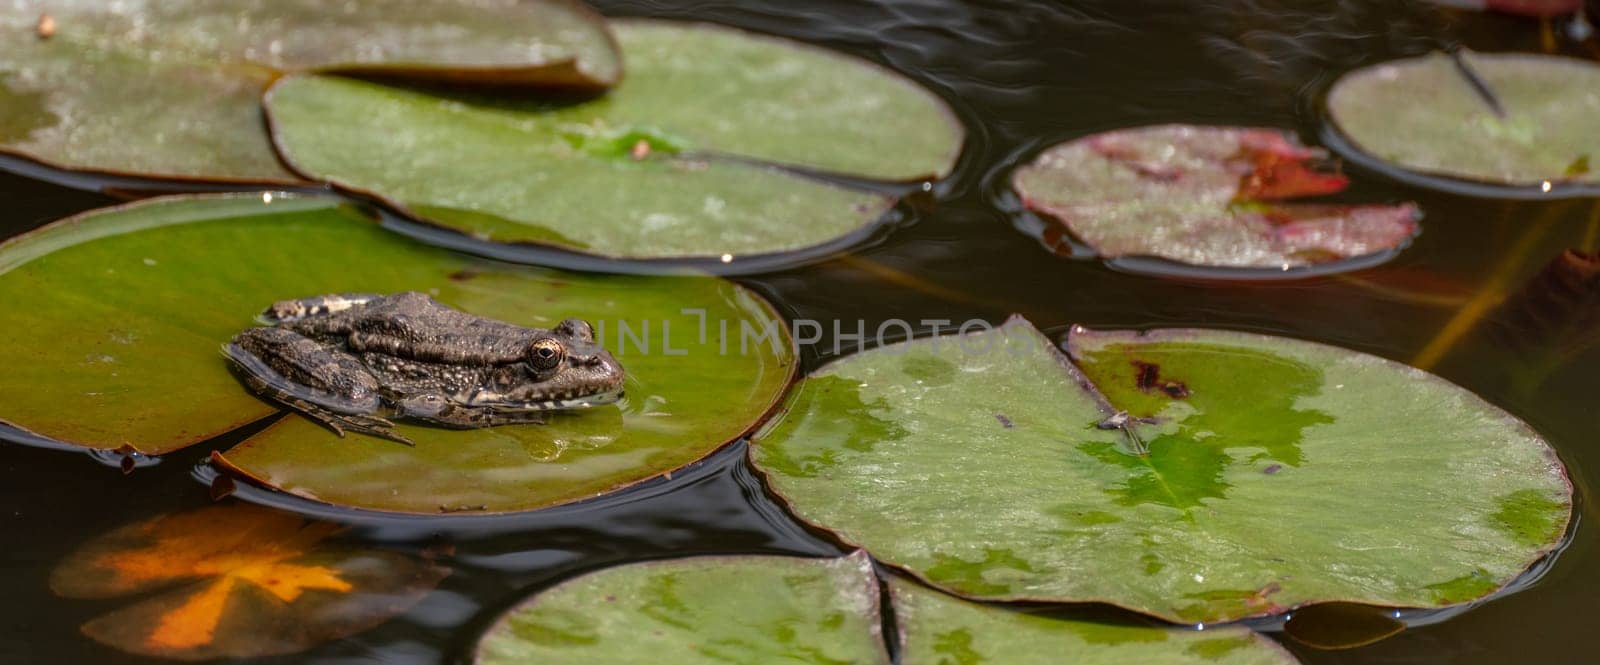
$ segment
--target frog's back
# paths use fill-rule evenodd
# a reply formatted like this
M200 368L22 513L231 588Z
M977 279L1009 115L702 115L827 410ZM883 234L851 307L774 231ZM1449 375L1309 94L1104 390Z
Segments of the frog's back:
M307 319L296 325L321 335L343 335L348 346L355 351L380 353L419 361L448 363L504 364L522 359L530 343L544 332L461 312L441 303L424 293L410 291L377 298L362 306L329 313L317 319Z

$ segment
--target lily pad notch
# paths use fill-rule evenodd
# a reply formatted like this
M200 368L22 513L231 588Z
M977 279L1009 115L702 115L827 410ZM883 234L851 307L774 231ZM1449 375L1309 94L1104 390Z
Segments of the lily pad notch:
M264 98L268 121L278 152L298 174L376 199L423 223L457 233L476 243L531 245L642 265L689 261L720 273L722 265L789 257L808 260L866 236L883 221L905 183L945 177L960 154L965 130L941 99L895 73L871 63L801 43L717 25L629 19L611 22L629 66L628 77L602 97L569 105L395 88L335 77L295 75L278 80Z
M1562 544L1571 518L1572 486L1555 452L1525 424L1467 391L1419 370L1368 355L1304 341L1218 330L1096 331L1074 326L1067 339L1068 356L1019 316L990 331L907 341L840 359L810 374L792 390L784 412L757 433L749 453L753 465L796 518L942 590L982 601L1103 602L1177 623L1204 624L1279 613L1330 600L1396 607L1446 607L1482 600L1515 581Z
M1302 145L1291 133L1271 128L1176 125L1161 125L1107 131L1051 146L1013 173L1012 184L1025 209L1053 220L1111 265L1137 272L1229 279L1282 279L1356 270L1383 262L1405 247L1418 232L1419 210L1415 204L1355 205L1288 202L1284 199L1341 192L1350 182L1343 174L1319 170L1324 151ZM1042 230L1048 246L1052 228Z

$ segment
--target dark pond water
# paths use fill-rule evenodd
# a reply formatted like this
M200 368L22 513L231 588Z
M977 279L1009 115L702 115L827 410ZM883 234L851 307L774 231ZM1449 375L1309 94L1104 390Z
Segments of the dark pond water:
M1209 326L1259 331L1323 341L1409 362L1427 347L1449 348L1433 369L1525 419L1549 438L1572 470L1580 495L1580 520L1563 554L1523 590L1368 647L1335 652L1309 650L1277 635L1306 663L1580 663L1600 658L1600 633L1592 625L1600 588L1600 558L1586 494L1600 473L1600 348L1554 356L1562 341L1521 325L1515 311L1492 309L1448 346L1433 341L1476 292L1500 283L1512 292L1565 247L1594 249L1600 204L1593 200L1510 202L1424 190L1358 168L1345 199L1418 201L1426 212L1424 234L1394 262L1352 276L1257 284L1161 280L1054 255L1016 227L1016 203L1004 186L1012 166L1053 142L1105 129L1163 122L1254 124L1292 128L1313 143L1320 129L1312 101L1333 75L1349 68L1454 44L1485 50L1539 49L1540 24L1515 18L1447 13L1426 4L1263 0L1252 2L959 2L943 0L684 1L599 3L607 13L709 20L795 37L888 64L946 98L968 124L968 149L954 176L906 210L907 225L848 255L810 267L744 278L792 316L877 324L887 319L1001 319L1016 311L1056 334L1075 322L1097 326ZM602 501L532 517L450 522L362 520L351 537L399 550L451 542L453 575L414 609L381 627L298 655L263 662L456 662L494 614L533 591L582 571L640 559L703 553L835 553L836 547L799 529L763 492L734 448L669 481ZM126 476L74 455L17 446L0 446L0 662L139 662L81 637L77 626L127 602L54 599L45 582L53 565L82 541L140 518L210 503L207 488L189 477L209 447L198 447ZM0 232L7 236L113 199L20 176L0 175ZM805 360L812 367L833 353L826 338Z

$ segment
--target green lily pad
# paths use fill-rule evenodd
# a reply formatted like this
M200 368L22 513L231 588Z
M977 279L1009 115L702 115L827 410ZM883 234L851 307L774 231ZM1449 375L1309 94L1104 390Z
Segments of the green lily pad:
M1070 361L1026 321L1015 319L998 328L965 336L914 340L849 356L810 375L792 393L785 413L758 433L750 458L798 516L941 588L983 600L1102 601L1173 621L1207 623L1275 613L1309 603L1338 600L1396 606L1438 607L1479 599L1499 589L1558 546L1570 517L1572 494L1564 469L1546 443L1517 419L1438 377L1364 354L1290 339L1208 330L1167 330L1148 333L1072 330Z
M280 80L267 95L267 110L280 152L299 173L376 196L426 221L492 241L545 244L612 258L652 259L774 253L814 247L859 231L879 219L893 202L888 196L803 176L781 166L885 180L939 177L949 171L960 149L963 131L937 98L877 66L792 42L709 25L618 20L613 24L631 68L626 79L604 98L565 107L462 95L446 96L330 77L298 76Z
M791 350L779 319L759 296L721 279L694 276L653 278L592 275L512 266L432 248L383 230L356 210L331 199L256 194L215 197L171 197L92 213L57 223L0 245L0 296L8 305L10 324L0 331L0 419L34 434L81 447L158 454L190 445L273 413L276 409L247 391L229 371L220 347L275 300L327 293L423 291L467 312L525 325L550 327L566 316L585 318L628 372L626 403L553 418L551 424L466 430L401 425L416 447L355 435L342 439L298 416L287 417L220 456L220 465L274 487L326 502L372 509L418 513L525 510L588 497L678 468L745 434L777 401L792 374Z
M896 578L888 583L900 632L902 665L942 665L956 663L1004 663L1008 665L1051 665L1067 662L1086 665L1214 663L1240 665L1279 665L1299 662L1271 640L1240 626L1194 631L1108 624L1050 618L964 601Z
M1341 192L1349 183L1343 175L1316 171L1310 164L1324 153L1299 144L1291 134L1268 128L1165 125L1116 130L1083 137L1051 147L1014 173L1013 184L1026 208L1057 220L1103 258L1154 257L1203 267L1287 270L1355 258L1380 256L1403 247L1418 232L1416 205L1330 205L1280 202L1284 198Z
M608 87L621 76L619 58L601 17L577 2L557 0L485 3L443 0L410 3L400 12L390 3L368 0L328 3L317 0L146 0L112 3L89 0L23 0L0 7L0 148L60 167L168 178L283 182L299 180L279 164L262 125L259 97L272 81L289 72L342 72L404 79L592 89ZM51 28L39 28L47 14Z
M700 663L890 663L880 635L878 584L866 555L860 553L832 560L766 556L706 557L627 565L584 575L540 593L505 615L481 638L476 651L477 663L588 663L598 665Z
M1486 54L1463 52L1459 55L1499 104L1503 116L1450 56L1439 53L1362 68L1343 76L1328 93L1327 108L1335 125L1362 153L1404 169L1434 176L1548 191L1546 183L1600 183L1600 173L1590 166L1600 161L1600 65L1575 59L1533 54Z
M506 613L479 639L476 663L594 663L603 665L712 662L889 663L881 634L880 588L867 555L859 552L835 559L753 556L700 557L620 566L584 575L543 591ZM1269 640L1240 627L1202 632L1060 620L978 605L895 579L890 584L904 663L1059 663L1200 663L1280 665L1297 662Z

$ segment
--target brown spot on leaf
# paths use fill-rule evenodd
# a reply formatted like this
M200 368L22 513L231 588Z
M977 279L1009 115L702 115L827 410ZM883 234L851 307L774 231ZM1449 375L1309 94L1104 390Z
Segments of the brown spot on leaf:
M1154 364L1146 363L1139 361L1133 361L1136 371L1136 386L1142 391L1148 392L1155 386L1159 376L1159 367Z
M468 269L463 269L451 273L447 276L450 280L459 282L466 281L476 278L482 273Z
M1269 475L1273 475L1280 471L1283 467L1283 465L1274 463L1268 466L1263 469L1263 473Z
M1137 388L1144 392L1158 390L1172 398L1179 399L1187 398L1190 394L1186 384L1180 381L1162 380L1160 376L1160 367L1156 364L1136 360L1131 361L1135 368L1135 383Z
M995 413L995 417L1000 424L1005 428L1014 428L1014 422L1003 413Z

